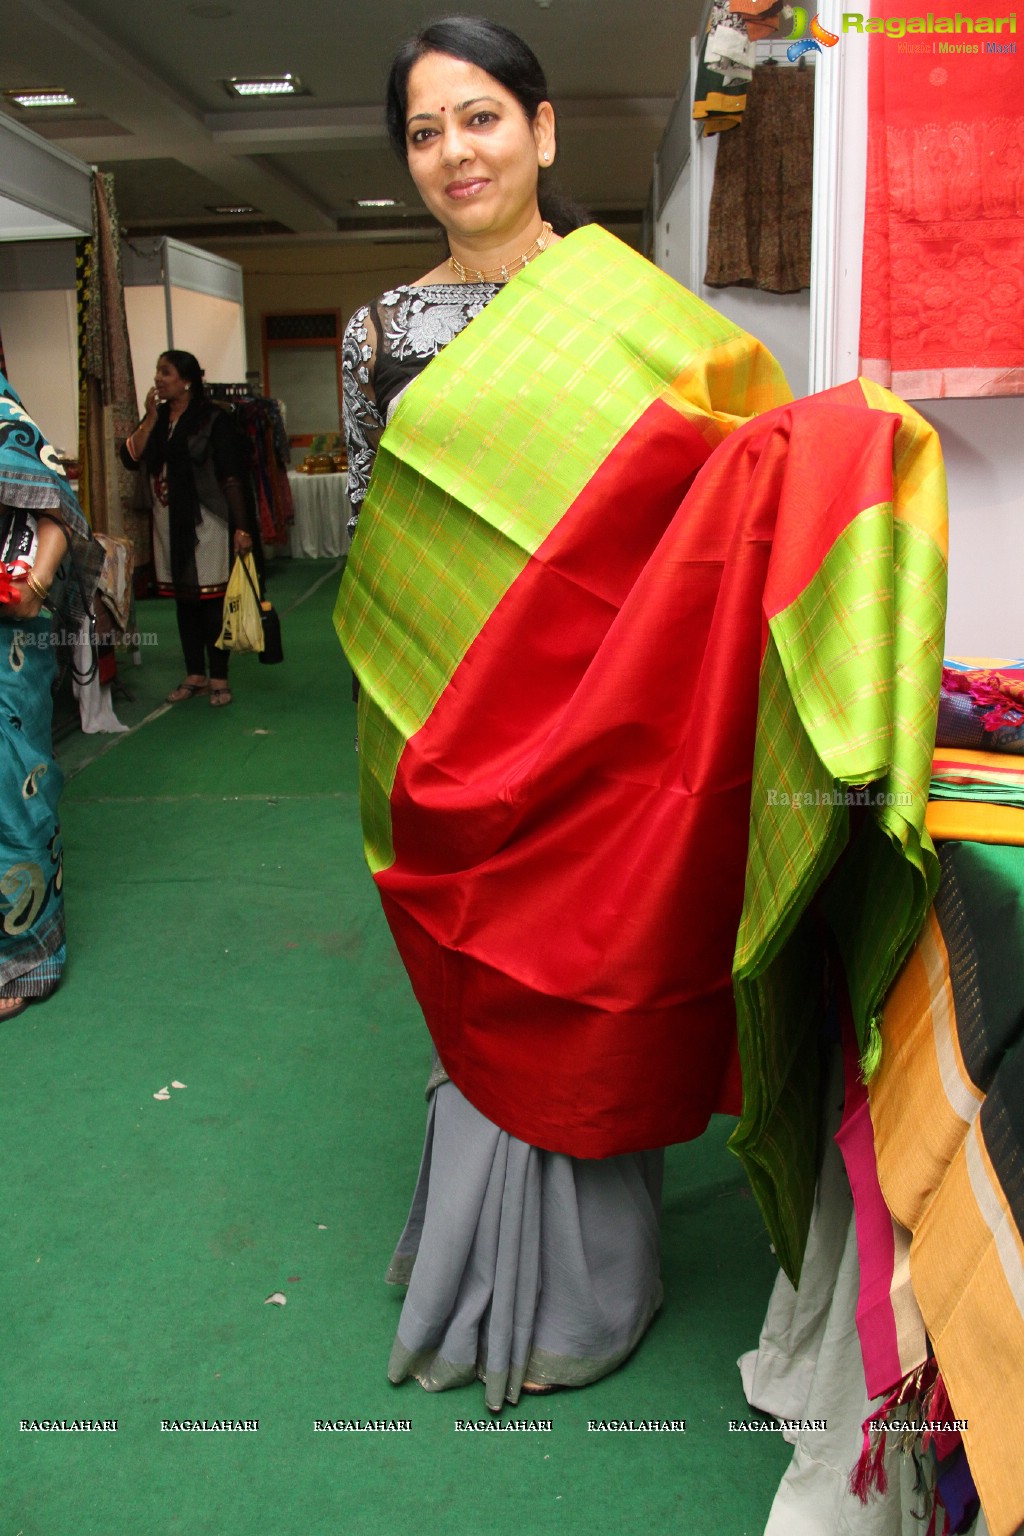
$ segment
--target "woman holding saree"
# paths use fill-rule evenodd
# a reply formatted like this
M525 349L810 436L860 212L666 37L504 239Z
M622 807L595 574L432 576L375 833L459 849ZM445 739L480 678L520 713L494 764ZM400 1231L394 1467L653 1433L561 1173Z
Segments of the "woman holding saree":
M659 571L655 557L684 495L715 444L753 415L790 398L778 367L759 345L602 231L549 211L540 182L556 156L555 120L540 64L519 38L487 20L459 17L430 26L398 53L388 85L390 137L447 237L449 255L415 283L390 290L353 316L346 333L344 379L351 496L360 518L339 599L337 630L360 684L360 791L368 863L436 1048L425 1149L413 1206L388 1276L409 1286L388 1373L438 1391L480 1377L492 1412L526 1392L588 1384L616 1368L636 1346L660 1305L659 1200L664 1145L701 1134L715 1109L739 1110L731 963L741 905L749 807L749 725L688 745L687 721L752 717L762 635L757 597L714 599L730 534L720 492L708 516L680 529L695 547ZM710 618L719 610L744 684L736 686L729 665L699 669Z
M410 1286L388 1369L393 1382L414 1376L430 1391L458 1385L480 1374L492 1411L524 1392L592 1381L617 1366L637 1345L661 1301L658 1224L663 1154L646 1152L589 1163L540 1149L508 1134L465 1099L437 1058L429 1087L430 1104L425 1151L410 1218L389 1270L388 1280ZM415 283L389 292L354 316L346 334L344 379L351 497L358 514L387 418L407 384L528 264L561 239L538 206L538 176L556 157L554 116L541 67L527 47L505 28L474 18L453 18L428 29L399 53L388 85L388 130L424 201L447 233L450 255Z
M0 520L6 557L0 565L0 1020L8 1020L50 995L59 984L66 954L62 886L62 862L58 807L63 777L51 751L52 685L55 669L54 614L73 632L88 609L103 560L60 464L6 380L0 374Z

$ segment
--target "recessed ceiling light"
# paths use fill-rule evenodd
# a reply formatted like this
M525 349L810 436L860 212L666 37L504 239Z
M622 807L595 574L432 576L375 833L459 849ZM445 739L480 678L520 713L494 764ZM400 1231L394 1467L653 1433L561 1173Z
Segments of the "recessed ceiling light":
M267 97L308 93L304 88L298 76L289 73L276 77L231 77L223 82L229 94L244 97Z
M381 198L362 198L353 200L354 206L361 208L388 208L405 206L402 201L389 197Z
M75 98L68 92L57 89L30 89L28 90L5 90L3 94L9 100L22 107L53 107L74 106L78 104Z
M205 205L208 211L223 215L242 215L260 212L255 206L246 204L236 204L232 205Z

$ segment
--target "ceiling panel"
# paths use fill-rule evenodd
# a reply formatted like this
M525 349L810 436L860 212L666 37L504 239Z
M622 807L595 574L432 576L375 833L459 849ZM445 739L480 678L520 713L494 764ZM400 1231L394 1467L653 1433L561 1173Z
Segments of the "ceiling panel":
M314 237L337 232L338 219L351 219L357 196L395 196L419 213L405 172L386 148L380 104L386 72L396 43L423 21L424 0L335 0L288 0L171 0L152 8L121 0L14 0L5 7L0 86L64 86L81 104L69 117L1 108L86 161L114 170L122 218L148 228L209 219L208 204L252 203L268 226ZM560 126L559 174L570 193L589 207L641 210L647 199L652 159L674 98L683 81L699 6L689 0L475 0L475 9L516 29L532 44L547 69ZM230 99L219 84L221 76L286 70L300 74L312 94L273 102ZM226 217L225 233L238 227Z
M224 75L293 70L307 82L320 105L378 102L394 48L436 11L419 0L341 0L328 6L323 0L290 0L286 8L277 0L224 0L234 14L219 20L198 18L186 0L150 7L125 4L125 0L78 0L73 11L148 65L202 111L216 110L226 99L218 82ZM633 95L674 95L686 69L689 37L694 30L701 7L683 0L554 0L542 7L533 0L474 0L473 11L511 26L532 46L544 65L553 93L571 95Z
M123 224L152 223L163 217L173 221L197 218L206 214L210 206L230 202L230 194L225 188L205 178L173 159L139 161L103 162L100 168L113 174L119 215Z

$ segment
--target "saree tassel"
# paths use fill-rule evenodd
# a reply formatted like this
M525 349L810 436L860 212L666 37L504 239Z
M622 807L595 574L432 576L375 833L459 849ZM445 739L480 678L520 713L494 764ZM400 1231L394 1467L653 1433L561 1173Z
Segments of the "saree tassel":
M876 1016L870 1020L867 1041L861 1056L861 1073L864 1083L868 1083L877 1071L881 1063L883 1051L882 1039L880 1025L880 1018Z
M873 1492L884 1495L888 1487L888 1477L884 1463L887 1436L884 1430L878 1432L874 1447L872 1447L870 1433L867 1426L870 1420L866 1420L863 1429L862 1452L851 1475L849 1484L850 1490L863 1504L867 1504Z
M949 1536L950 1528L950 1519L949 1512L941 1502L936 1491L932 1504L931 1515L926 1536ZM940 1533L938 1523L938 1517L941 1509L943 1517Z
M941 1374L937 1373L922 1403L922 1418L927 1421L950 1421L953 1417L952 1406ZM933 1432L927 1430L921 1439L926 1449L934 1438Z

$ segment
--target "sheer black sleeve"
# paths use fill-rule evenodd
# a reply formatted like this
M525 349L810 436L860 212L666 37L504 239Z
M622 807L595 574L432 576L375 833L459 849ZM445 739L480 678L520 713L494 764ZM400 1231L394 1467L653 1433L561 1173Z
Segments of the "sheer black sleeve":
M377 347L377 335L370 306L363 306L352 317L345 331L343 343L343 413L348 459L348 494L355 522L367 489L377 450L386 422L377 402L373 381L373 371Z

